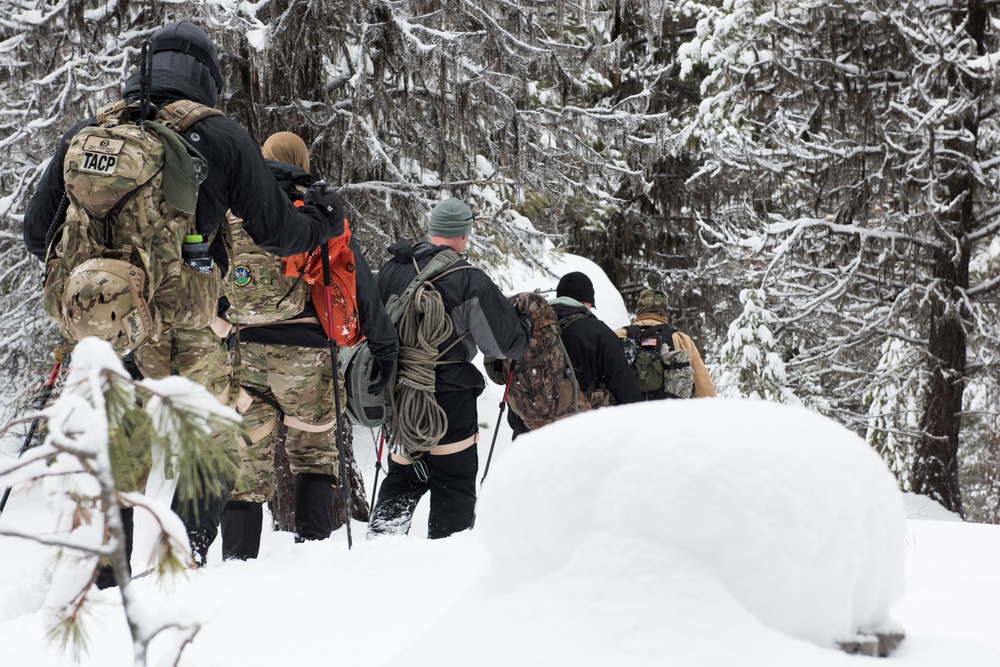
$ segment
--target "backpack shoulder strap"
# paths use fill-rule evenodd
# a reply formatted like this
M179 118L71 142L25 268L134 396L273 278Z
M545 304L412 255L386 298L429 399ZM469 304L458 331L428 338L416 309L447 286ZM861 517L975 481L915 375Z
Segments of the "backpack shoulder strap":
M458 261L462 259L458 253L451 249L447 249L438 253L421 270L414 259L414 265L418 272L396 299L391 299L386 305L386 310L393 324L397 323L403 312L412 300L413 296L421 285L426 282L432 282L450 271L451 267ZM467 265L463 267L455 267L456 269L463 268L472 268Z
M454 265L464 258L449 247L435 255L423 270L419 271L414 280L434 282L447 275L462 269L470 269L475 268L468 264L457 266Z
M660 338L661 342L668 345L672 351L674 348L672 337L677 330L668 324L664 323L650 326L643 328L637 326L633 327L638 330L638 338L643 338L651 336L656 336Z
M578 322L591 316L586 313L574 313L558 319L559 329L564 333L568 328L577 322Z
M128 113L129 104L123 99L112 103L101 107L97 110L96 115L97 124L101 126L109 124L121 124L123 115Z
M169 104L159 111L159 115L164 125L176 132L182 132L195 123L205 118L224 115L221 110L190 100L180 100Z

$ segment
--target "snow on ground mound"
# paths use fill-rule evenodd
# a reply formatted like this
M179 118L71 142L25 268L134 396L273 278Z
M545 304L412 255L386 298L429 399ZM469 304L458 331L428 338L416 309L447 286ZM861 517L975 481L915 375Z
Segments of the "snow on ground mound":
M604 410L565 420L520 438L495 466L480 500L476 532L492 557L491 594L518 588L541 605L560 594L578 595L580 587L609 594L615 581L631 589L628 621L669 628L670 616L684 615L684 588L701 589L692 600L716 599L715 610L700 603L688 612L716 616L713 622L749 628L754 622L738 615L740 605L767 627L826 647L858 630L886 624L890 606L902 597L905 523L901 496L889 471L861 439L836 423L810 411L764 402L715 399L648 403L613 408L616 419ZM589 616L581 613L581 642L598 641L587 632L608 633L609 612L626 613L612 605L604 610L597 600ZM554 582L574 571L564 586ZM586 592L574 604L589 604ZM665 606L662 595L674 598Z
M903 494L906 519L954 522L962 522L961 516L946 509L938 502L926 496L910 492Z

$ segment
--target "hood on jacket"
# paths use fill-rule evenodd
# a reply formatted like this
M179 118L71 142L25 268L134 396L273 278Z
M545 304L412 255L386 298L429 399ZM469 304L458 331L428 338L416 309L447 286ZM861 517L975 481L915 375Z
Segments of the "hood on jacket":
M152 75L151 98L155 104L164 104L183 99L187 99L213 107L217 106L222 84L217 47L206 32L201 28L187 21L180 21L163 27L154 32L150 39L152 46ZM124 97L131 102L139 97L140 72L134 71L126 80Z
M421 260L426 257L430 257L444 250L448 246L441 246L433 244L429 240L424 239L411 246L406 240L399 240L389 246L388 251L394 260L408 264L412 263L414 259Z

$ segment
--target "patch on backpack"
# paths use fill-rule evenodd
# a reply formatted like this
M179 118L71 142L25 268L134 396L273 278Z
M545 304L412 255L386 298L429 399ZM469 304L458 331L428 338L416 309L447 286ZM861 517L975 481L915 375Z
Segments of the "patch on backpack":
M233 281L236 286L240 287L244 287L250 284L252 280L252 274L250 268L245 265L236 265L233 270Z
M84 141L82 159L79 169L83 172L104 175L110 175L114 173L119 159L118 157L124 146L124 141L97 136L90 136Z
M658 338L646 338L641 340L640 346L645 347L651 347L649 346L656 347L658 344Z

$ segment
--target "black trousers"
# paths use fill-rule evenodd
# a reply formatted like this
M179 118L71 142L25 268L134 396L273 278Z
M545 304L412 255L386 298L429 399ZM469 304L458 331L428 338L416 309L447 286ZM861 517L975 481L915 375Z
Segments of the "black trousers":
M369 521L368 536L388 534L399 535L408 533L416 506L425 493L430 493L430 511L428 521L428 538L434 539L442 538L473 527L475 517L476 491L476 478L478 470L478 447L474 444L466 449L453 454L441 455L425 454L421 459L427 474L427 480L421 480L416 465L399 464L390 458L386 477L379 490L377 502ZM448 416L448 431L440 443L447 444L463 440L477 433L476 391L437 393L436 399Z
M368 532L370 536L385 534L408 534L415 508L423 495L430 491L430 509L428 521L428 538L433 539L443 538L473 527L475 516L476 492L476 477L478 469L478 447L473 445L460 452L441 456L425 455L422 460L426 463L427 481L420 481L414 465L399 464L390 459L386 478L379 490L378 501L369 521Z

